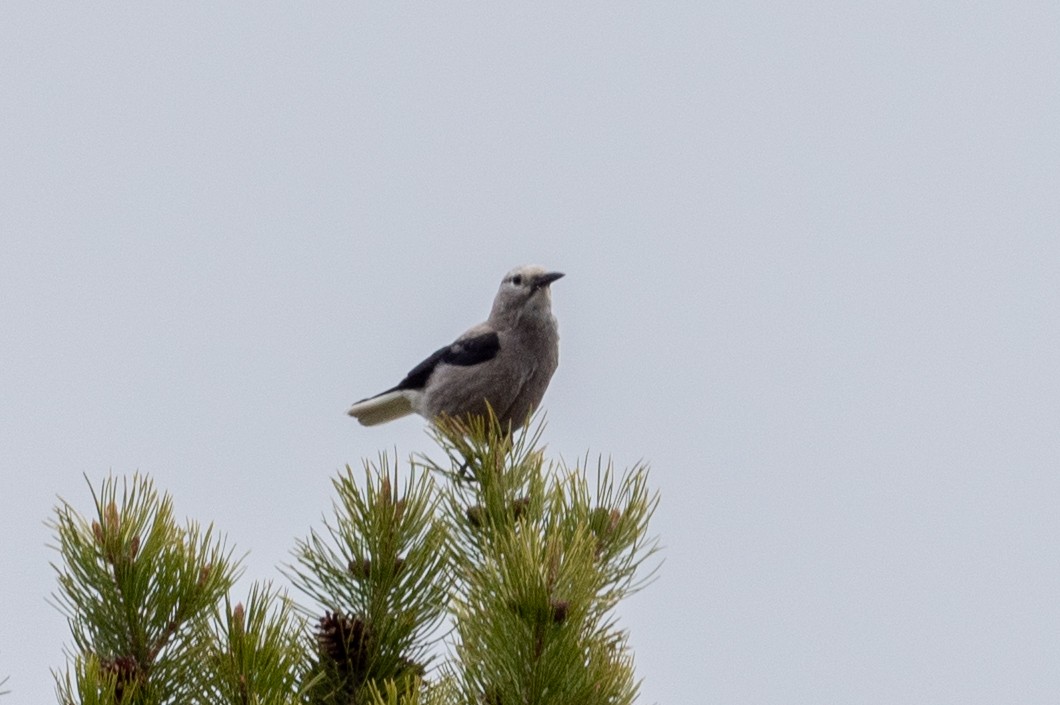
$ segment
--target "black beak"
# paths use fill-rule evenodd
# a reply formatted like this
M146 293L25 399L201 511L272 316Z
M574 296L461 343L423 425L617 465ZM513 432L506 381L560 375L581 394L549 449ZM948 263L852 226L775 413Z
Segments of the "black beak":
M539 289L548 286L555 281L565 276L564 273L556 272L552 272L550 273L542 274L537 277L534 283L534 289Z

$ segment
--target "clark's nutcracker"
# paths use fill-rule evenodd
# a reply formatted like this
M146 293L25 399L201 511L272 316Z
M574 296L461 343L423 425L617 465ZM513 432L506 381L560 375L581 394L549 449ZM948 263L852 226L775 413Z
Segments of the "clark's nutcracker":
M398 385L377 395L354 403L347 413L366 426L383 423L415 412L428 419L443 414L452 417L486 414L487 402L502 424L519 428L540 402L558 363L558 328L551 310L550 284L565 275L529 265L514 269L504 277L487 320L471 328L449 345L441 348L410 371Z

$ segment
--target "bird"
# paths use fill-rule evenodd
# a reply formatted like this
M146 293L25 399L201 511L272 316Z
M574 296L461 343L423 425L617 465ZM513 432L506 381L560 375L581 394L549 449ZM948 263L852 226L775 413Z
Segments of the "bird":
M415 413L431 421L443 416L459 419L471 415L485 416L491 409L500 424L513 430L520 428L538 406L558 365L558 325L551 309L551 284L565 275L534 265L526 265L514 268L504 276L487 319L469 329L450 344L440 348L412 369L396 386L353 404L347 412L365 426L381 424Z

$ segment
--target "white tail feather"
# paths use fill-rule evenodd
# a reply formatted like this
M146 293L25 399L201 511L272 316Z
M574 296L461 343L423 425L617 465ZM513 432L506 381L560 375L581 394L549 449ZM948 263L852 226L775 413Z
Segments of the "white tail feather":
M357 402L349 409L348 414L356 418L362 425L369 426L380 424L405 416L414 412L411 396L406 390L397 390Z

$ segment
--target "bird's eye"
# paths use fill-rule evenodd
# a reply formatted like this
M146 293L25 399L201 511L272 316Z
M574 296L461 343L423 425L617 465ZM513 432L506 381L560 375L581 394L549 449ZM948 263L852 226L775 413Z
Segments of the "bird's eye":
M521 286L523 282L523 279L521 275L514 275L511 279L512 284L516 286Z

